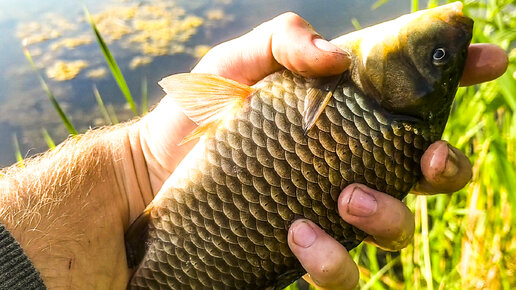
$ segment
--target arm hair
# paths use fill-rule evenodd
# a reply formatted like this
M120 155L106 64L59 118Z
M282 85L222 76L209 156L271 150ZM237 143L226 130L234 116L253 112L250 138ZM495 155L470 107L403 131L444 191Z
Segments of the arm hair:
M0 221L12 234L40 272L43 279L49 288L58 287L75 287L82 277L94 287L99 287L101 280L91 281L91 272L95 270L105 272L106 280L113 279L112 275L119 275L121 280L128 279L127 267L120 267L120 263L125 264L125 251L123 241L123 235L130 223L144 208L143 193L150 191L147 169L139 154L138 145L139 135L138 130L129 130L132 123L92 130L82 135L71 137L54 149L0 171ZM105 265L113 262L96 265L94 261L108 260L107 256L116 254L114 260L119 261L119 265Z

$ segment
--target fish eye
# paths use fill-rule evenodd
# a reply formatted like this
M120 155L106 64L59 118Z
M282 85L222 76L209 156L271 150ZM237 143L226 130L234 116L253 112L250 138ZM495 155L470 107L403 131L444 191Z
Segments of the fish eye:
M445 64L448 57L447 56L446 50L443 48L436 48L433 52L432 58L434 65L439 66L443 65Z

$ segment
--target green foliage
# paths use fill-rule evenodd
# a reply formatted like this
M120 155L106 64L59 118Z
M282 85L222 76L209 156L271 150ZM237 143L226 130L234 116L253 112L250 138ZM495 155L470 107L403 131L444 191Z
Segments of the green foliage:
M43 89L46 93L53 106L60 117L63 123L71 135L77 135L78 133L74 127L65 113L60 106L46 82L40 73L38 69L33 60L32 56L29 51L27 47L24 45L23 49L25 56L29 62L31 66L36 73Z
M420 10L419 9L419 0L411 0L411 10L412 12Z
M413 243L398 254L399 264L392 266L382 260L390 254L380 253L375 256L362 253L373 251L372 246L366 245L355 250L360 252L359 265L361 272L360 288L369 287L376 289L512 289L516 287L516 194L516 80L513 74L516 69L516 8L513 1L490 0L486 1L466 1L464 11L475 19L474 36L473 42L495 43L510 53L510 64L506 74L494 81L466 88L460 88L443 138L470 156L474 173L472 181L462 190L452 195L422 196L409 195L406 200L409 207L414 210L416 227ZM384 271L381 278L376 277L388 266L401 267L401 271ZM428 1L428 7L434 7L437 1ZM411 1L412 8L417 8L417 1ZM377 272L378 264L383 265Z
M84 11L87 19L95 35L97 42L99 45L108 65L113 76L121 91L134 114L134 115L138 115L138 111L128 86L122 73L116 61L112 55L107 45L103 39L96 26L91 16L86 7L84 7Z
M20 150L18 139L16 134L14 134L13 137L13 145L15 152L16 161L17 161L19 166L23 167L24 165L23 157Z
M374 10L379 8L386 3L390 1L388 0L380 0L376 1L371 7L371 10Z
M45 141L47 145L51 150L55 148L56 147L55 143L46 129L43 128L42 130L42 134Z
M104 120L106 124L114 124L118 123L118 121L115 116L115 118L112 118L113 113L108 112L108 111L96 86L93 87L93 92L97 102L99 109L101 112L103 116ZM117 121L115 123L113 120L114 119Z

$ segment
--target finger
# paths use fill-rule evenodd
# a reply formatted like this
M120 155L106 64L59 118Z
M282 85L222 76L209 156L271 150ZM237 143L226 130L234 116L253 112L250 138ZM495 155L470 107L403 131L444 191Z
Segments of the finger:
M461 86L468 86L495 79L500 76L506 71L508 64L508 58L506 52L498 46L491 44L472 44L469 48L463 75L460 82Z
M335 75L343 72L350 66L350 60L349 55L336 46L325 40L321 36L315 32L310 24L294 13L286 13L281 16L274 25L278 24L277 29L273 34L271 40L271 48L275 59L283 66L290 70L309 77Z
M413 190L417 193L451 193L456 191L465 186L472 176L472 168L468 158L461 151L444 141L437 141L430 146L423 155L421 161L421 166L423 177Z
M374 242L380 247L387 250L398 250L405 247L411 241L414 231L414 220L412 212L408 209L406 205L394 197L372 189L360 184L353 184L346 187L340 195L338 200L339 214L345 221L369 234Z
M290 12L281 15L259 26L247 34L231 41L219 45L210 50L207 54L191 72L214 73L247 84L253 84L273 72L285 67L290 70L306 77L335 75L343 72L349 67L350 61L349 56L339 48L320 37L306 21L296 14Z
M308 273L310 282L315 285L323 289L352 289L357 285L359 276L357 267L345 247L327 234L312 222L307 220L301 219L294 222L291 226L288 233L288 243L293 253L299 260L303 267Z

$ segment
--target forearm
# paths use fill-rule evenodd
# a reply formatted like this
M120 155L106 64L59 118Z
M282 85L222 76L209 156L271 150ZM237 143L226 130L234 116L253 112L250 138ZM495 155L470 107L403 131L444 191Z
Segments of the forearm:
M13 166L3 171L0 180L0 220L20 244L40 272L46 284L50 287L76 287L79 283L90 282L97 286L101 285L102 279L93 281L89 278L92 272L105 272L105 275L118 275L122 281L128 278L128 270L119 263L125 263L125 254L123 246L123 234L135 213L130 213L130 207L135 211L144 209L141 192L149 192L150 188L144 162L138 153L139 135L137 130L129 130L135 124L90 131L84 135L71 138L53 150L41 156L25 161L25 167ZM105 257L117 255L118 265L100 263ZM88 284L83 284L82 287L88 288Z

